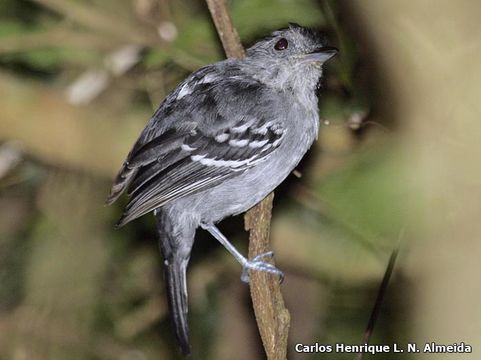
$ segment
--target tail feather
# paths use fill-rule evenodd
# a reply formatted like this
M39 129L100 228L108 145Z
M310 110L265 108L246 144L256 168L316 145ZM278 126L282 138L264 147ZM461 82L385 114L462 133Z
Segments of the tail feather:
M168 305L173 329L174 333L183 355L186 356L190 354L191 350L189 337L188 318L188 300L186 272L194 239L196 228L192 222L183 220L174 212L161 208L154 212L159 233L159 247L164 259L164 275L167 288Z
M171 319L176 338L180 346L183 355L186 356L190 354L191 350L189 335L188 321L187 317L188 311L188 301L186 275L186 271L188 260L172 258L164 260L164 274L166 282L169 307Z

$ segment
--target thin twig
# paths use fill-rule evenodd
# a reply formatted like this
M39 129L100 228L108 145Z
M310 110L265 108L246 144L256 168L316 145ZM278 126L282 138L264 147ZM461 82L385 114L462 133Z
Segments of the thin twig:
M390 259L383 278L377 293L377 297L368 322L361 344L369 344L370 338L372 334L374 327L380 312L381 306L383 302L390 279L392 275L399 249L398 245L392 252ZM362 360L364 353L361 352L356 355L356 360Z
M288 331L290 323L290 316L288 311L285 307L280 288L279 280L277 276L261 272L250 272L250 291L257 323L268 360L286 360ZM273 194L271 194L245 214L245 227L249 232L249 258L270 250L269 239ZM233 25L224 0L206 0L210 12L227 56L231 57L242 58L245 53L237 33Z

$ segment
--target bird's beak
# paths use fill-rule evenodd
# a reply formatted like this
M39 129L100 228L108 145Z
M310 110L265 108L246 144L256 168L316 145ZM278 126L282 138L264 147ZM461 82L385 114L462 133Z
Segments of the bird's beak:
M307 54L306 57L308 60L318 62L324 63L325 62L337 54L339 51L337 48L328 46L324 46L326 47L322 47L318 48L312 52Z

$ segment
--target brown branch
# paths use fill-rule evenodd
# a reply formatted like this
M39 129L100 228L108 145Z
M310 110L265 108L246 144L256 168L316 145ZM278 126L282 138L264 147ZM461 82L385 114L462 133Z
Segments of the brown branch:
M241 58L245 56L245 52L242 45L238 34L233 25L224 0L206 0L210 12L227 57Z
M123 158L128 151L136 133L139 133L144 125L143 119L149 116L149 112L127 111L122 113L92 105L87 107L80 107L69 104L62 93L34 82L7 75L0 72L0 136L0 141L7 140L16 140L21 142L23 150L39 159L55 166L85 171L110 178L117 172Z
M286 359L288 341L288 332L290 324L290 315L284 304L283 298L280 289L280 285L278 277L264 272L250 272L250 288L256 319L266 353L268 359L282 360ZM249 257L251 258L259 254L269 251L269 238L272 204L275 193L271 193L260 203L245 214L245 224L246 230L250 231L249 242Z
M264 272L250 272L250 291L257 323L268 360L286 360L288 332L290 323L290 316L288 311L285 307L280 288L278 276L268 274ZM245 227L249 232L249 258L270 250L269 239L272 204L273 193L245 214ZM233 25L225 4L225 0L206 0L208 7L227 56L239 58L243 57L245 53L236 30Z

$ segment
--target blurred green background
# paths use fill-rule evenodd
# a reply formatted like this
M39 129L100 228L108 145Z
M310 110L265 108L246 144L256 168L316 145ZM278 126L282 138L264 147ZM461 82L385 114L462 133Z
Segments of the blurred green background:
M298 354L294 350L295 343L360 343L391 251L400 243L401 251L371 342L384 344L433 341L449 344L463 341L474 346L473 354L444 354L442 358L478 358L481 341L481 266L481 119L481 3L476 1L286 0L230 0L231 15L245 46L291 21L324 30L330 43L340 48L340 55L327 67L320 98L321 129L319 140L299 167L301 177L291 175L276 193L271 233L278 266L287 273L282 289L292 319L288 359L354 359L354 354ZM111 181L141 129L166 94L191 72L205 64L221 60L224 55L203 0L1 0L0 5L0 359L111 359L132 360L180 358L170 332L160 258L152 219L148 215L118 231L113 228L126 200L108 208L103 206ZM189 270L190 322L195 359L261 359L265 357L254 319L247 286L239 281L240 267L215 240L199 230ZM225 220L220 227L245 254L247 245L241 217ZM365 355L365 359L439 358L436 354Z

